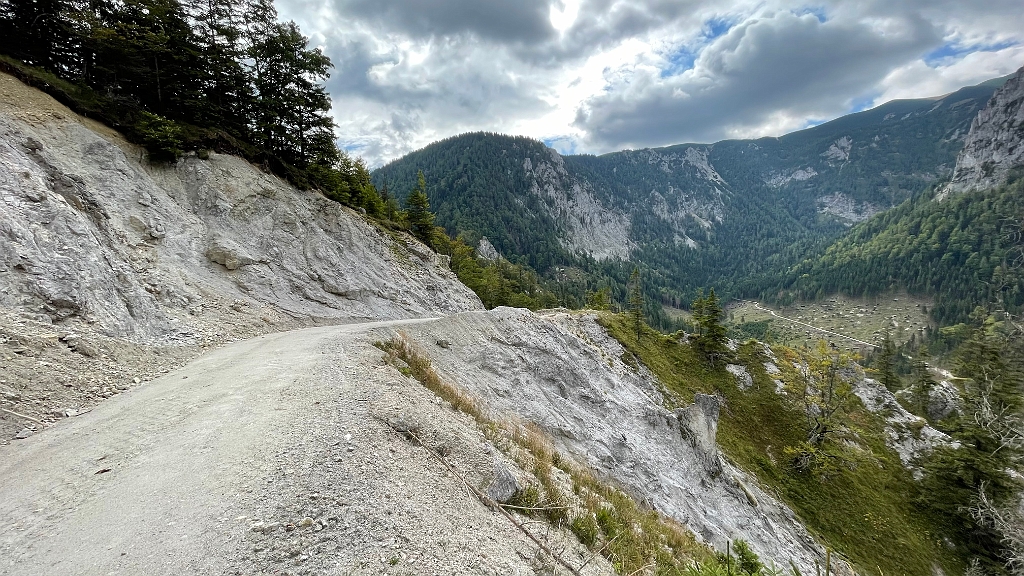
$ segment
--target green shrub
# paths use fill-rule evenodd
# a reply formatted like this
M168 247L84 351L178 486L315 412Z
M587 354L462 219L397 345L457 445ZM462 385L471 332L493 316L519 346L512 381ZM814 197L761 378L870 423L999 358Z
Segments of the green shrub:
M536 486L529 485L516 491L507 503L511 507L527 509L535 509L539 507L541 502L540 492Z
M143 111L140 114L140 118L134 127L149 155L150 161L155 163L162 162L174 163L183 154L184 136L182 128L175 122L158 115Z
M760 561L758 555L752 551L746 541L740 539L733 542L732 550L736 557L737 566L744 572L750 575L756 574L765 567Z
M608 539L614 538L621 530L622 526L616 517L613 509L609 508L600 508L596 514L596 522Z

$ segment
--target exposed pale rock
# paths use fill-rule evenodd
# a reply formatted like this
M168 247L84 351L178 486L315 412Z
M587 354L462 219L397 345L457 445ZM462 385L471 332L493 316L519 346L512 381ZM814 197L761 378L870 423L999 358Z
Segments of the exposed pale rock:
M852 139L848 136L844 136L832 143L826 151L820 154L830 161L841 162L845 162L849 160L850 152L852 148Z
M509 469L499 462L495 460L494 469L495 467L494 477L487 487L486 492L487 496L496 502L501 503L507 503L521 488L519 482Z
M722 469L716 440L717 436L717 426L722 400L716 396L697 393L695 397L694 403L682 409L675 410L674 414L678 420L682 431L690 441L699 460L707 473L713 477L718 475Z
M147 343L197 333L195 309L205 314L238 300L251 301L265 318L281 317L333 322L348 318L404 318L483 308L477 297L457 281L442 259L409 236L396 240L359 215L313 191L301 191L236 157L212 153L206 161L192 155L169 167L146 164L141 151L110 130L80 118L42 94L5 75L0 75L0 272L0 308L42 314L55 323L77 322L103 334ZM84 339L68 343L77 352L97 357Z
M1006 181L1009 171L1014 168L1024 166L1024 66L998 90L974 119L957 162L951 181L940 196L994 187Z
M767 185L778 188L787 184L791 181L795 181L802 182L818 175L817 171L812 167L798 169L787 175L785 174L773 173L763 179Z
M818 213L829 214L838 218L846 225L851 225L868 219L881 211L878 207L868 202L859 202L841 193L838 192L817 198Z
M620 210L605 206L596 197L592 186L587 182L578 180L570 176L564 166L564 160L553 150L548 149L548 158L525 159L524 166L525 175L530 181L530 193L550 201L551 205L545 203L552 218L566 227L560 240L567 249L578 254L586 254L598 260L627 259L632 245L629 239L630 223L628 215Z
M705 179L725 186L725 182L711 164L708 158L709 148L705 147L697 148L689 147L684 151L684 156L688 164L696 168Z
M726 364L726 370L736 378L737 385L741 390L745 390L749 388L753 385L752 377L744 366L731 364Z
M249 256L239 247L232 242L223 240L217 240L212 243L205 253L206 257L211 261L222 265L229 270L237 270L239 267L255 263L255 260Z
M929 392L928 401L926 407L928 417L933 421L943 420L961 412L963 402L959 390L948 381L941 381L934 386Z
M691 406L675 411L666 410L655 379L645 368L633 368L622 361L624 350L597 322L595 316L552 311L541 315L524 310L499 307L490 311L454 315L429 324L408 327L407 332L414 341L427 345L442 339L452 342L449 348L423 345L435 368L445 378L484 400L495 418L513 417L538 424L550 435L559 450L625 487L639 498L691 528L699 537L724 551L727 541L744 538L764 560L774 560L776 565L787 565L791 558L804 573L813 573L815 562L824 562L824 552L796 519L792 511L758 486L757 480L718 456L715 440L719 403L716 397L699 395Z
M500 254L485 235L480 240L476 249L477 254L479 257L489 261L495 261L501 258Z
M900 404L895 395L875 380L868 378L855 378L853 384L853 391L869 411L877 413L886 419L886 442L889 447L896 451L904 465L911 469L916 476L920 477L921 471L915 467L916 461L941 445L957 445L949 436L929 426L923 418L913 415Z

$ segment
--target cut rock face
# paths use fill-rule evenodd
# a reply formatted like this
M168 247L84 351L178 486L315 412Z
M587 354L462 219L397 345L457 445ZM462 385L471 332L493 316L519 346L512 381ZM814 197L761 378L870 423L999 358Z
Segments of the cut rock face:
M193 310L217 309L205 302L252 301L290 319L308 323L349 319L386 319L419 317L482 308L478 298L455 278L442 259L413 239L385 234L360 215L311 191L301 191L236 157L212 153L206 160L191 155L170 166L149 165L137 148L112 131L78 117L55 101L9 76L0 74L0 231L0 308L46 315L52 323L79 322L104 335L146 343L196 331Z
M717 427L722 400L716 396L697 393L695 397L695 402L685 408L675 410L674 413L679 421L683 435L689 439L698 457L706 472L713 477L721 473L722 467L720 462L716 440L717 434Z

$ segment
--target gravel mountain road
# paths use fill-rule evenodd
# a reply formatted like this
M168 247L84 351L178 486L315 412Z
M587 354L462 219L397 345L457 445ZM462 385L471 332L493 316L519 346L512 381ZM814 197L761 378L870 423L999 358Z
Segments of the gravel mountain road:
M475 430L450 410L444 411L431 394L384 363L372 342L405 324L430 320L405 320L314 328L267 335L231 344L201 357L182 368L102 404L88 414L62 422L45 432L0 448L0 575L64 574L302 573L532 573L527 561L533 552L522 536L453 481L437 482L446 473L419 447L405 441L373 414L411 409L436 425L422 433L425 437L444 438L456 466L469 462L474 470L492 471L495 458Z

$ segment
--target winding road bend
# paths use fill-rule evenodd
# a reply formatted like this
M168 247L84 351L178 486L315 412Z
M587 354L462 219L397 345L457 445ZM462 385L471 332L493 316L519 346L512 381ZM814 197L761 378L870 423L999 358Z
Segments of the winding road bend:
M80 417L69 419L32 437L0 447L0 575L145 574L237 573L254 572L238 551L249 523L239 515L260 505L253 501L282 476L277 456L294 444L296 430L305 431L319 418L330 417L340 430L347 420L357 425L360 384L374 377L370 359L381 357L366 337L371 331L424 320L408 320L323 327L266 335L213 350L180 369L105 402ZM303 454L292 452L286 460L301 463Z

